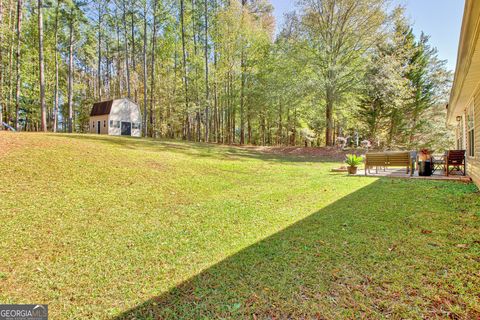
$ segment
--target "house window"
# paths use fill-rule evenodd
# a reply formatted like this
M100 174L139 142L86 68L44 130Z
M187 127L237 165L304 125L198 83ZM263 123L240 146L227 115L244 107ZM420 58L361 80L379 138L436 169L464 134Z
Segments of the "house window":
M473 106L474 105L470 106L467 112L467 128L468 148L468 154L471 158L475 156L475 135L474 124L475 126L474 119L474 110Z
M141 128L141 124L139 123L132 123L132 129L140 129Z
M94 129L95 127L95 122L93 120L92 125Z
M110 127L113 128L120 128L120 121L118 121L110 120Z

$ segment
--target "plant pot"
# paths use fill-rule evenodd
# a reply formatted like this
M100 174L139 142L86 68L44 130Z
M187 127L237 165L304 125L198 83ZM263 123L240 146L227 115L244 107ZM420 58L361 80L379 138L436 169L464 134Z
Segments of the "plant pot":
M431 176L432 174L432 168L431 161L429 160L425 161L419 161L419 169L418 167L419 176Z
M351 166L349 166L348 169L348 173L351 175L353 175L357 173L357 167Z

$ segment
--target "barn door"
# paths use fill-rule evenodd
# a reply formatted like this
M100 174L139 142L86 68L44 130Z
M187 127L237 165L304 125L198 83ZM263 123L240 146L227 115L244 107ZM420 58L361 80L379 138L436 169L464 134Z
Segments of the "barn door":
M124 135L131 136L131 123L129 122L121 122L121 135Z
M100 128L101 124L101 121L97 121L97 134L100 134L101 126Z

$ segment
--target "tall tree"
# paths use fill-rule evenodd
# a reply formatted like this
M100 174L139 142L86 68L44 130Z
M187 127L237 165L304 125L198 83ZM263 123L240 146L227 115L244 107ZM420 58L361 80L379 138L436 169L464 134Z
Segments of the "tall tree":
M21 63L21 38L23 10L23 0L17 0L17 15L16 34L17 38L16 61L16 87L15 110L15 129L18 130L20 129L19 125L20 117L20 109L21 87L21 71L20 67Z
M152 137L155 135L154 120L154 104L155 98L154 100L155 90L155 82L156 74L155 72L156 68L155 64L156 48L157 24L157 6L158 0L153 0L153 22L152 39L151 62L151 70L150 99L149 122L149 130L150 128L149 136Z
M98 41L97 58L98 62L97 73L97 89L98 99L102 101L102 40L103 22L105 6L109 1L97 1L97 37Z
M74 0L70 8L68 18L69 37L68 44L68 106L68 110L67 131L72 134L73 130L73 115L74 111L73 109L74 71L74 31L76 16L76 9L77 4Z
M44 62L44 58L43 35L43 0L38 0L38 31L39 41L38 39L39 45L39 70L40 92L41 118L41 130L45 132L47 131L47 113L45 99L45 85Z
M130 100L131 96L131 82L130 77L129 56L129 46L128 41L127 20L127 13L126 0L122 0L123 14L122 18L123 22L124 40L125 70L126 81L127 91L127 96Z
M240 100L240 144L244 145L245 141L245 90L246 74L246 70L245 43L242 44L240 61L241 69L241 77ZM244 31L245 18L246 10L247 0L241 0L242 7L241 22L241 27L243 33Z
M4 13L3 6L3 2L4 1L0 0L0 52L0 131L2 130L3 126L3 110L4 106L3 85L4 80L3 57L3 44L4 40L3 31L4 26L3 25L4 21L3 17Z
M185 95L185 108L186 112L184 130L184 138L190 139L190 135L189 110L189 103L188 80L187 57L187 52L185 34L185 9L184 0L180 0L180 14L181 30L182 52L182 57L183 65L182 63L183 73L183 79Z
M60 6L61 0L57 0L55 11L55 15L54 38L54 49L55 71L55 76L54 99L53 122L52 128L55 133L58 127L58 122L59 100L59 72L58 49L58 40L59 22L59 18Z
M143 132L144 136L148 135L147 112L147 94L148 90L147 85L148 85L147 74L147 41L148 37L147 32L147 13L148 15L147 6L147 0L144 0L143 13Z
M208 38L209 40L208 33L208 1L206 0L204 2L204 47L205 71L205 142L209 143L209 120L210 122L209 113L209 106L210 102L209 93L210 88L209 87L209 61Z
M341 101L349 91L353 90L359 82L359 75L364 66L362 58L366 51L372 47L382 35L382 29L387 18L385 11L387 0L302 0L303 17L302 22L307 40L306 47L311 57L310 62L316 72L322 92L321 94L325 102L325 119L326 123L325 138L325 144L329 146L333 145L333 128L335 104Z

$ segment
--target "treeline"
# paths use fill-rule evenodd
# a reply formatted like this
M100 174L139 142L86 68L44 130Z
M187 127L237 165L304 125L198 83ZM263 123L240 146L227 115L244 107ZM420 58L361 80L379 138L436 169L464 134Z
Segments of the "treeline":
M301 0L276 33L272 4L265 0L0 0L0 119L18 130L84 132L88 130L90 109L94 102L127 96L141 106L144 136L231 144L286 145L333 145L339 136L355 136L389 148L451 143L442 118L451 76L428 43L428 37L415 38L401 8L390 8L387 0Z

